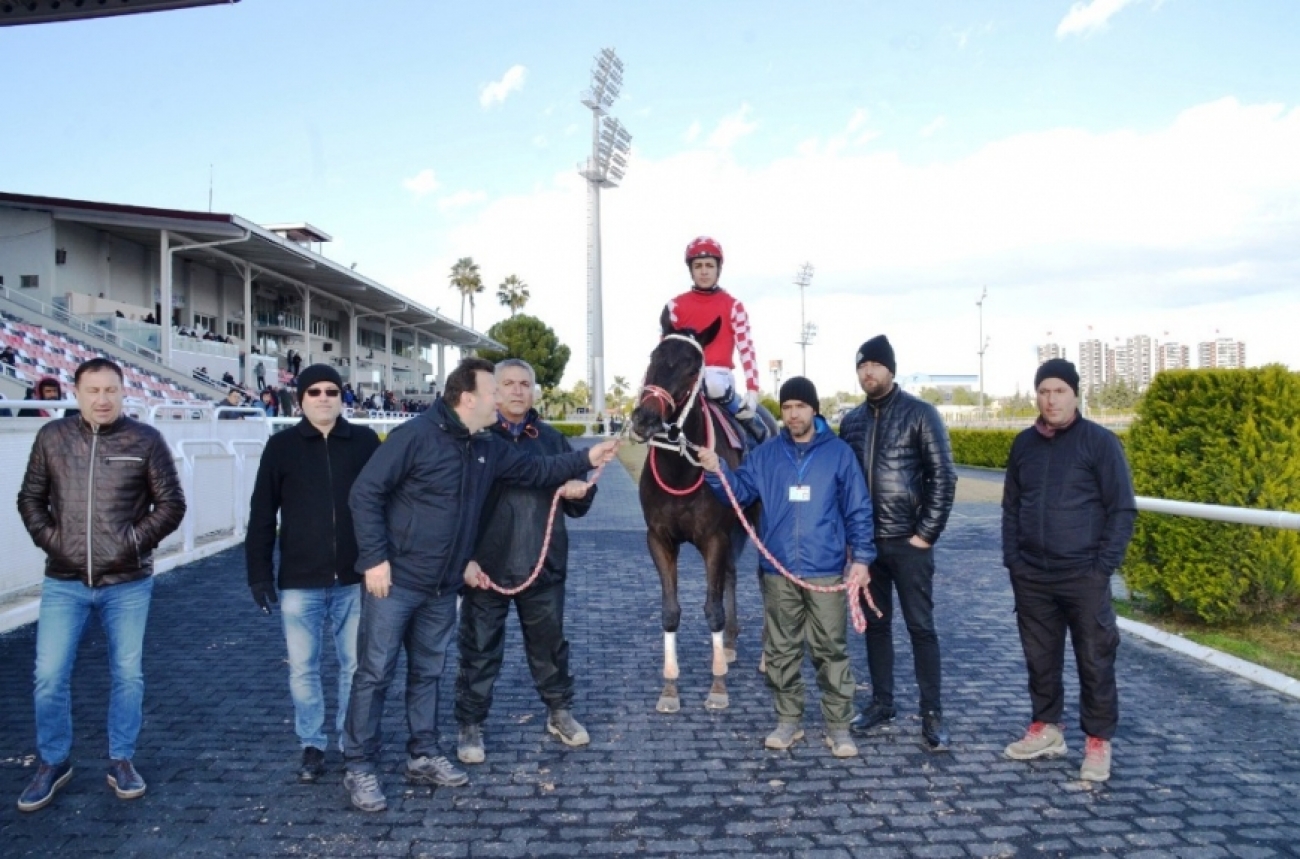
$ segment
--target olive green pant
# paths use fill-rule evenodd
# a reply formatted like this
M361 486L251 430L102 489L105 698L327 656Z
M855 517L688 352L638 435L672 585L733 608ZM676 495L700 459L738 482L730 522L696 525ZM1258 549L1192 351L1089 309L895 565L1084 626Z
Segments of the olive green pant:
M767 686L773 693L779 722L801 722L807 693L801 673L805 641L816 672L824 721L828 728L842 728L847 726L853 714L854 683L847 650L847 604L844 592L818 593L799 587L782 576L763 574L761 578L765 617L764 646ZM808 577L807 583L825 586L841 583L841 576Z

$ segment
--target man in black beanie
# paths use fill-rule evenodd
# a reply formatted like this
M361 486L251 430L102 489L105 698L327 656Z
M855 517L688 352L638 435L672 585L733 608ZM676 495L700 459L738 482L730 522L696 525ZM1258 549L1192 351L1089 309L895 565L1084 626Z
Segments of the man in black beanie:
M1033 426L1021 432L1013 442L1006 471L1002 507L1002 550L1014 593L1017 624L1028 671L1032 718L1024 737L1006 747L1005 756L1014 760L1060 757L1068 752L1061 723L1064 710L1064 651L1067 629L1075 652L1080 688L1080 725L1087 739L1079 778L1100 783L1110 778L1112 738L1118 725L1118 695L1114 664L1120 637L1112 604L1110 578L1122 561L1132 535L1137 511L1133 487L1122 447L1113 432L1082 417L1077 409L1079 376L1073 364L1056 358L1041 365L1035 375L1035 392L1040 415Z
M854 718L850 729L859 736L894 719L893 591L897 595L912 644L915 673L920 695L923 747L931 751L946 751L950 740L942 719L940 647L934 619L933 585L934 569L933 546L944 529L953 503L957 478L947 431L935 407L901 390L894 382L896 367L894 351L886 336L880 335L865 341L857 352L855 364L859 382L868 399L844 418L839 434L853 448L864 471L873 505L877 559L871 569L870 594L882 616L869 622L865 638L873 701Z

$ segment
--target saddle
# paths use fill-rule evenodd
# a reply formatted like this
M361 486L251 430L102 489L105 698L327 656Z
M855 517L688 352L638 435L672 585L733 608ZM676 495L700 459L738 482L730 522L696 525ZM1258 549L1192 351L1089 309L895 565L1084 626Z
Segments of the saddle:
M751 433L747 431L737 418L725 408L712 400L702 397L707 412L715 417L728 446L744 455L759 444ZM759 419L765 419L769 429L769 438L776 434L776 428L761 405L759 409L760 414Z

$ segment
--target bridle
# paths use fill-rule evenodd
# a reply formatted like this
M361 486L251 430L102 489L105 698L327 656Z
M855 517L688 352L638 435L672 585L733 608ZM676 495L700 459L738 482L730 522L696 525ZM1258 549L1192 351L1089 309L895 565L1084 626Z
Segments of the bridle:
M643 383L638 401L643 405L652 400L657 403L664 428L650 436L646 443L649 447L667 450L682 456L693 466L698 467L700 463L691 452L699 447L687 439L684 430L685 423L691 412L697 405L704 378L704 349L695 339L686 335L672 333L663 336L664 340L673 339L687 342L700 353L700 368L675 420L669 422L667 417L673 407L679 404L670 392L658 386ZM705 421L711 435L711 422ZM712 444L711 437L707 443Z

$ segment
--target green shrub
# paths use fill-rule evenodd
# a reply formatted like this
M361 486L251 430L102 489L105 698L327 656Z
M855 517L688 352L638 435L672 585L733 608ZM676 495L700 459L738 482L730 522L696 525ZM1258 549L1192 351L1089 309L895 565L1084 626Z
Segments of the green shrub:
M1005 468L1012 443L1021 430L981 429L950 429L949 433L953 450L954 460L956 464L995 468Z
M1159 498L1261 509L1300 511L1300 375L1276 365L1257 369L1177 371L1158 374L1139 407L1137 420L1129 432L1126 446L1137 494ZM1293 613L1300 605L1300 533L1152 513L1141 513L1124 567L1127 584L1157 612L1190 614L1210 623L1239 621L1266 614Z
M550 425L567 437L579 437L584 435L588 427L584 424L551 422Z

